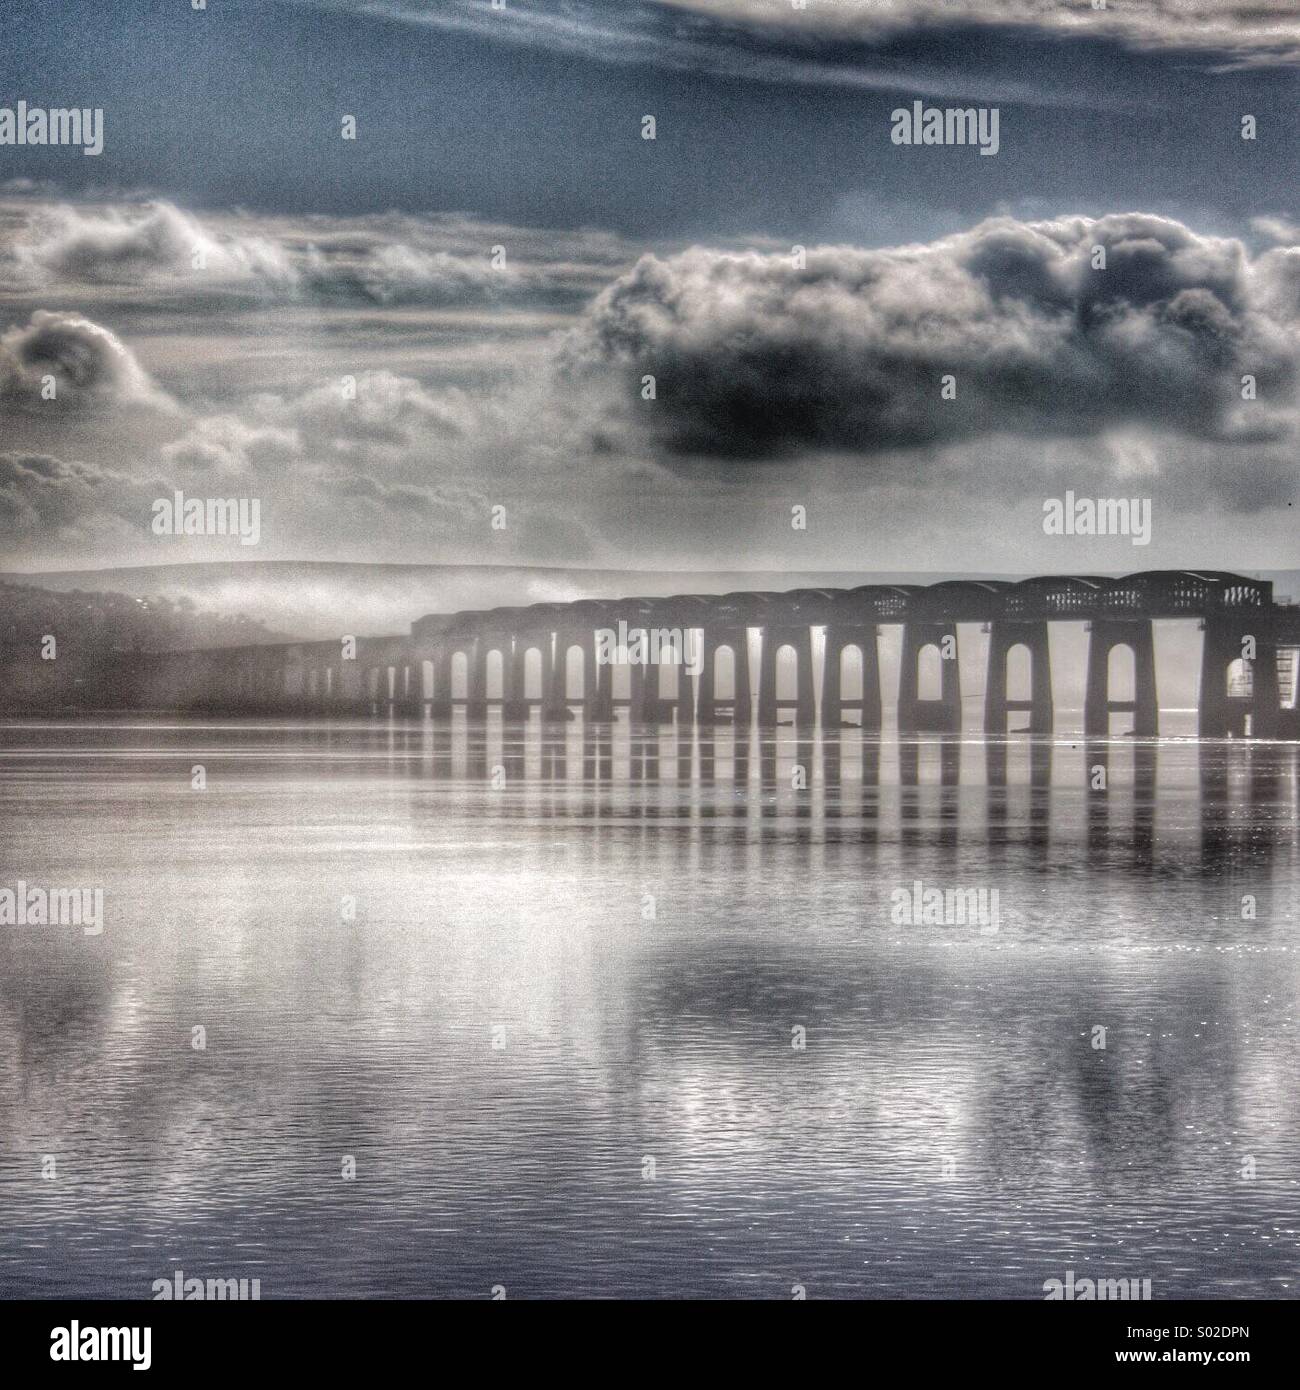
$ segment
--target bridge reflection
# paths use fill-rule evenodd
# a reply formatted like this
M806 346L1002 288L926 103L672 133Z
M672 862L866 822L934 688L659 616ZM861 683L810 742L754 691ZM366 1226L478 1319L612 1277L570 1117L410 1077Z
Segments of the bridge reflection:
M1088 860L1105 856L1118 869L1164 864L1170 873L1214 876L1258 870L1280 851L1300 856L1300 746L1276 743L961 738L947 735L898 740L846 731L807 735L728 730L639 730L625 726L571 726L558 732L541 725L410 724L395 719L384 726L342 723L317 730L312 743L324 754L356 752L360 742L385 772L411 784L415 814L436 816L446 804L435 790L455 798L455 814L507 821L553 820L581 824L590 834L644 828L728 826L745 838L785 837L811 844L897 842L903 847L956 852L969 846L994 867L1003 855L1045 854L1068 843ZM299 742L305 726L294 726L283 735ZM355 767L360 776L374 766L368 760Z
M1187 1250L1215 1246L1216 1290L1285 1289L1295 1252L1274 1235L1291 1210L1298 1126L1294 1013L1298 749L1277 743L925 738L898 741L864 735L424 722L396 719L325 722L140 721L67 731L19 736L32 755L5 761L15 840L82 855L121 883L122 923L111 953L12 949L0 991L0 1045L10 1094L46 1097L41 1107L12 1107L14 1143L39 1154L45 1133L92 1133L118 1162L123 1211L149 1211L158 1191L236 1251L267 1238L256 1218L228 1233L228 1153L200 1143L161 1149L152 1134L247 1133L245 1098L273 1121L241 1147L245 1187L287 1177L285 1202L318 1200L322 1153L349 1152L359 1133L388 1167L338 1201L352 1229L420 1229L438 1192L457 1230L489 1232L487 1252L455 1239L448 1293L483 1287L502 1258L482 1203L537 1215L536 1240L589 1277L594 1195L636 1218L637 1262L656 1233L698 1228L700 1212L737 1213L728 1256L747 1284L807 1238L809 1193L830 1214L828 1247L871 1292L1026 1293L1047 1274L1139 1244L1163 1290L1203 1294ZM1002 929L896 927L889 896L913 881L1000 889ZM220 1069L200 1084L175 1041L192 999L209 1019L238 1021L239 1043L209 1053ZM382 1251L389 1289L428 1290L428 1243ZM74 1190L66 1210L19 1202L42 1216L8 1246L37 1248L80 1201ZM100 1086L59 1086L90 1056L110 1068ZM208 765L210 792L192 796L175 785L196 759ZM658 1185L638 1181L642 1154L668 1155ZM794 1244L779 1245L775 1202L788 1209ZM791 1050L791 1024L808 1026L808 1051ZM1259 1155L1259 1179L1242 1182L1242 1155ZM581 1215L556 1235L559 1200ZM1104 1053L1088 1041L1097 1023L1110 1032ZM488 1041L498 1023L509 1031L504 1054ZM652 924L640 915L646 890L658 900Z

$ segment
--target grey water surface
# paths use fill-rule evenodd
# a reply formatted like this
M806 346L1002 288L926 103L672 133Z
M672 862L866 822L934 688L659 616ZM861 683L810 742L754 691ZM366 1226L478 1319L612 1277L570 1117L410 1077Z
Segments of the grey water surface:
M1297 1033L1297 746L1074 740L767 735L531 729L402 723L138 720L0 724L0 884L103 889L103 929L0 924L0 1295L148 1298L160 1278L259 1278L262 1296L732 1296L1041 1298L1048 1279L1150 1278L1153 1297L1295 1297L1300 1269L1300 1037ZM933 924L898 919L915 886L997 892L997 922Z

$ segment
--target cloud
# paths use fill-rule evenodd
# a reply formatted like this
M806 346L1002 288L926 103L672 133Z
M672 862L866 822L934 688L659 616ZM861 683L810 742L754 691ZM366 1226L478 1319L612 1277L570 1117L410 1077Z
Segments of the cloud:
M1300 244L1273 248L1259 257L1255 264L1255 290L1259 303L1275 320L1294 324L1300 320Z
M431 524L442 534L451 534L476 523L480 524L489 511L489 503L482 492L468 487L445 487L437 488L406 483L388 483L364 474L337 473L326 480L332 494L346 503L372 510L382 516L397 517L408 523Z
M1218 56L1226 67L1300 63L1300 7L1292 0L1117 0L1098 10L1090 0L814 0L797 10L789 0L623 0L616 6L596 0L539 0L494 11L480 0L295 0L299 4L477 35L499 41L594 57L606 62L641 63L779 82L818 82L867 87L898 87L897 64L871 64L861 51L847 63L845 48L889 41L900 35L957 26L1020 30L1060 37L1105 37L1139 48Z
M1251 219L1251 228L1259 235L1276 244L1292 246L1300 245L1300 225L1288 218L1280 216L1258 216Z
M392 244L374 248L358 278L368 294L379 303L401 303L456 302L473 295L495 290L508 282L485 258L470 259L443 251L428 252L400 244Z
M461 438L471 429L480 428L480 406L475 406L461 390L448 389L435 396L417 380L380 369L313 389L288 402L267 394L254 400L253 409L259 418L280 420L293 424L315 448L326 448L363 442L383 445L406 446L421 438L442 441Z
M18 240L13 253L20 274L35 283L68 280L90 283L147 283L183 277L205 276L218 283L255 282L273 288L292 288L300 277L282 247L268 238L256 236L214 236L195 218L166 203L156 202L138 207L87 209L65 204L44 209L33 219L26 237Z
M343 217L210 213L200 217L162 201L93 205L22 199L5 206L5 248L0 254L0 286L19 294L72 285L108 290L149 292L159 301L197 302L235 298L288 303L369 306L424 306L485 305L520 297L544 300L585 295L632 259L632 250L611 234L588 230L548 231L484 223L456 214Z
M12 196L42 195L57 192L58 186L57 181L46 179L35 179L25 176L20 176L0 181L0 194Z
M239 412L197 417L183 436L164 445L160 452L165 460L202 471L235 474L257 469L274 470L289 462L334 460L358 467L363 461L398 461L417 451L462 439L471 429L481 428L482 415L461 391L451 390L435 395L415 380L382 369L343 378L290 397L260 392L241 404Z
M123 474L90 463L63 460L48 454L0 451L0 532L10 544L26 536L47 540L98 516L109 514L119 516L131 507L128 498L136 484Z
M193 470L189 486L228 484L281 493L286 469L312 498L294 505L305 516L331 510L355 527L378 515L452 534L472 517L486 518L490 507L483 493L463 480L469 435L483 432L488 415L457 390L434 394L415 380L378 369L289 396L261 393L242 402L236 412L196 418L181 437L164 445L159 452L168 467ZM439 450L457 446L460 477L451 477Z
M1111 35L1144 47L1175 49L1213 49L1287 61L1300 57L1300 7L1291 0L1124 0L1098 8L1089 0L1000 0L992 6L985 0L814 0L797 12L787 0L658 0L663 6L729 22L779 26L794 30L810 28L844 37L868 38L923 25L960 23L1038 29L1061 35Z
M432 388L413 378L377 368L294 393L255 392L219 414L200 416L159 451L167 470L188 490L257 495L264 499L264 540L298 554L334 554L356 548L366 557L451 555L480 560L487 545L499 559L526 554L568 560L590 554L589 519L565 499L574 454L558 423L562 418L547 381L524 381L496 397L484 398L451 386ZM492 507L500 502L509 508L508 531L492 531Z
M91 411L125 407L142 407L168 413L175 411L175 403L157 387L131 351L110 330L74 312L35 310L26 326L12 328L0 336L0 403L31 410L66 411ZM47 394L52 380L53 398Z
M203 473L240 474L256 467L282 464L301 457L302 443L297 431L269 426L250 425L233 414L200 418L194 423L183 437L164 445L159 453L168 463L187 466Z
M563 347L565 371L580 383L613 376L622 389L626 411L667 454L762 459L820 449L875 453L1003 434L1055 437L1087 436L1134 424L1196 439L1246 443L1279 439L1293 426L1299 350L1294 264L1272 251L1254 261L1239 241L1201 236L1176 222L1141 213L1029 223L1001 217L932 243L879 250L831 247L810 250L801 268L790 255L726 254L698 247L665 260L650 255L601 293ZM1243 402L1241 378L1255 377L1258 400ZM642 377L656 377L656 399L640 400ZM956 399L942 399L941 381L955 377ZM1105 248L1105 269L1093 269L1094 247Z

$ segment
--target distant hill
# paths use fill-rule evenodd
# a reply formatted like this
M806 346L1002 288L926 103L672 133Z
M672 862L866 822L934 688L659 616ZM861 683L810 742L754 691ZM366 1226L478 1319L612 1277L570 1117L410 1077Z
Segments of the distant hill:
M303 639L325 639L346 632L367 635L401 632L422 614L599 597L827 586L846 587L869 582L930 582L946 576L820 572L666 571L590 570L558 567L364 564L325 562L252 561L168 565L0 575L0 581L28 584L55 591L81 590L188 602L208 613L237 613Z
M248 561L0 574L0 582L31 585L60 592L79 590L189 603L211 615L240 615L242 620L302 639L326 639L344 632L367 635L402 632L422 614L585 598L853 586L868 583L931 583L954 578L1019 578L1015 575L926 572L816 571L658 571L491 565L413 565L277 561ZM1300 571L1259 574L1274 581L1279 595L1300 596Z

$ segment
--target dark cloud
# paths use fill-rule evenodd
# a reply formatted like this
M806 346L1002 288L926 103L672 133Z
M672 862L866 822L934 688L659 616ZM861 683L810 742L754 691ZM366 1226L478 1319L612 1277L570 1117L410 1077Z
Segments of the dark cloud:
M400 517L403 521L437 525L445 534L479 523L489 513L489 503L482 493L466 487L432 488L406 483L388 483L367 475L340 473L329 479L327 485L334 495L346 502L370 508L382 518Z
M1202 236L1175 222L1143 213L1029 223L1001 217L933 243L880 250L812 248L801 267L793 255L725 254L699 247L665 260L649 255L601 294L563 347L564 367L581 382L613 373L626 393L627 410L667 454L764 459L812 449L876 452L944 444L998 433L1079 438L1126 426L1148 427L1195 439L1243 443L1281 439L1292 427L1300 347L1295 264L1289 252L1271 251L1254 260L1237 240ZM644 375L656 377L656 400L640 399ZM1255 377L1257 400L1242 401L1244 375ZM941 398L945 376L956 378L956 399ZM1097 247L1105 249L1105 269L1092 268Z
M47 538L87 519L119 513L134 482L117 472L88 463L62 460L47 454L0 452L0 533L11 542L26 535Z
M74 312L37 310L26 325L15 327L0 335L0 403L32 410L45 410L54 413L134 406L170 413L175 407L168 397L157 387L129 349L110 330Z

